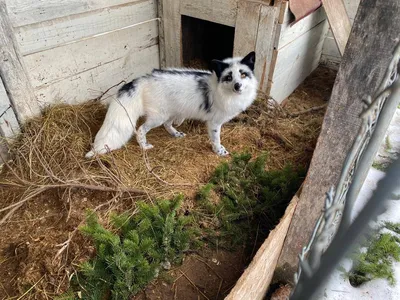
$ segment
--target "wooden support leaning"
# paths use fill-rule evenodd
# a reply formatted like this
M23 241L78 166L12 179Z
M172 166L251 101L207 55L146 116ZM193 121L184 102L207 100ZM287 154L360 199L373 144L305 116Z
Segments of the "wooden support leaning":
M5 0L0 0L0 78L2 79L4 86L12 105L14 106L18 119L22 123L27 119L36 115L40 112L39 104L35 96L34 91L27 73L16 41L11 23L7 13Z
M400 27L400 4L398 0L364 0L360 4L354 23L354 27L349 38L350 42L342 58L341 64L327 109L321 131L303 187L285 242L275 275L275 281L292 282L293 274L297 271L298 255L308 241L324 205L325 193L333 186L337 185L345 157L352 144L361 122L359 115L364 105L362 101L366 95L372 94L377 87L383 77L399 37ZM363 174L363 182L368 174Z
M323 6L326 12L327 16L331 29L339 50L340 54L343 55L350 33L351 29L351 24L344 5L343 0L322 0Z

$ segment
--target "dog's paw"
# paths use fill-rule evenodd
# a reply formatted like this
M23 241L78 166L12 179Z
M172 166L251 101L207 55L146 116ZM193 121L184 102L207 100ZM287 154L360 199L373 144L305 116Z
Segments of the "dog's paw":
M186 134L182 132L177 131L173 136L177 138L182 138L186 136Z
M142 149L145 150L149 150L153 148L154 146L152 144L146 143L143 147L142 145Z
M229 153L225 148L225 147L221 145L218 147L213 149L215 153L219 156L225 156L229 155Z

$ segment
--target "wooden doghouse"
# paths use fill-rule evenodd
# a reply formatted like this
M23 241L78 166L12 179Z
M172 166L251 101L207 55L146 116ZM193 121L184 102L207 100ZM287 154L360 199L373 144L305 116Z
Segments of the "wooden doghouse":
M255 73L260 83L260 90L266 93L278 102L282 102L319 64L323 44L328 27L325 11L321 8L293 25L294 18L289 9L289 1L272 1L220 0L216 1L206 0L162 0L159 5L159 14L161 18L160 43L161 65L169 67L178 66L190 66L190 59L202 59L208 61L213 58L219 59L233 55L242 56L251 51L256 51L257 57Z

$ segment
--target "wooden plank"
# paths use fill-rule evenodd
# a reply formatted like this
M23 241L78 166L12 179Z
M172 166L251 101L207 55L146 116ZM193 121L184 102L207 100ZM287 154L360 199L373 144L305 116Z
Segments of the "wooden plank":
M180 7L181 5L180 0L159 0L163 2L163 14L161 18L161 22L163 22L164 31L165 51L165 65L168 67L177 67L182 66L182 39L181 37L182 33L181 22Z
M323 47L325 34L328 29L328 24L326 21L322 21L316 26L301 36L277 51L277 55L269 93L269 95L279 103L280 103L294 91L314 69L318 66Z
M159 50L160 56L160 66L161 68L165 68L166 67L165 52L165 47L164 28L164 22L160 19L159 24L159 30L158 28L159 35L159 46L160 52ZM158 18L160 18L163 16L163 1L157 1L157 14Z
M114 32L69 44L23 57L34 87L41 87L53 83L64 80L86 71L94 69L99 66L108 64L113 61L132 56L138 51L158 44L158 25L156 20L145 23L143 23L118 30Z
M14 27L17 27L55 19L58 18L72 16L78 14L114 6L126 4L142 0L63 0L6 0L7 5L11 21Z
M157 17L156 0L142 0L122 5L65 17L16 28L15 33L23 55L34 53L46 49L50 49L74 41L91 36L108 32L153 19Z
M350 33L351 29L351 24L344 5L343 0L322 0L323 6L326 12L332 32L335 38L339 51L343 55Z
M316 11L304 18L294 24L287 22L277 25L281 28L278 29L279 33L279 37L276 42L275 46L278 50L283 47L311 29L317 25L321 22L326 19L326 15L323 8L316 9Z
M275 280L287 282L292 281L298 262L298 254L308 241L312 231L324 205L325 194L331 186L337 185L345 157L355 138L361 121L359 116L364 105L362 101L366 95L370 95L377 89L392 58L392 52L398 42L400 27L400 2L396 0L362 0L351 33L348 45L344 54L327 109L321 131L297 207L293 217L278 265ZM378 52L376 46L380 45ZM363 174L364 180L367 174Z
M119 83L123 80L129 81L137 77L151 72L152 69L159 68L159 50L158 45L154 45L135 52L126 52L124 56L118 57L114 60L96 67L60 80L50 84L40 86L36 89L36 93L39 100L47 104L62 102L71 104L80 103L96 98L104 93L103 92L112 86ZM108 104L113 98L120 86L112 88L101 100Z
M19 132L19 124L18 122L10 101L7 95L5 88L1 79L0 80L0 137L6 138L10 138Z
M268 83L268 79L274 48L274 41L277 25L279 10L279 8L274 6L262 5L260 13L259 24L257 34L257 39L255 48L256 54L256 58L257 62L255 68L255 74L259 81L259 87L262 91L266 91Z
M252 51L255 51L257 39L257 34L260 16L260 12L262 4L254 2L240 1L238 4L238 10L236 22L233 55L236 56L243 56Z
M293 198L287 208L284 215L275 229L271 231L268 237L257 252L251 263L245 271L229 294L225 299L228 300L240 300L245 299L260 300L264 298L272 279L277 262L282 249L291 220L297 204L298 198L296 194Z
M33 116L39 113L40 109L32 87L24 66L13 31L6 9L6 5L4 0L0 0L0 43L1 47L0 56L0 77L4 85L11 102L15 108L18 115L17 116L20 122L24 121L28 118Z
M217 23L233 27L235 27L237 15L238 4L245 1L231 0L221 0L217 1L209 0L180 0L181 4L180 9L181 14L192 17Z

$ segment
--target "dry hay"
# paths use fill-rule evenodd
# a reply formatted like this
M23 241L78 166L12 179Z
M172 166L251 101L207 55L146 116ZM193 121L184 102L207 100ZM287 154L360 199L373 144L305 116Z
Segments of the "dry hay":
M186 122L179 128L188 135L182 139L172 139L162 127L148 133L148 140L156 147L145 154L139 149L136 141L132 141L124 148L93 160L84 160L84 155L88 150L95 134L101 126L106 110L100 103L94 101L75 106L60 105L47 109L42 116L32 120L26 125L19 139L11 147L12 159L3 169L0 179L0 218L3 232L0 238L0 272L7 275L0 278L0 294L11 295L21 294L34 284L29 293L39 298L51 297L64 291L68 286L68 280L75 271L78 264L92 254L93 248L80 234L76 234L78 226L84 221L86 208L96 209L103 218L112 210L135 212L135 200L139 197L154 201L159 198L169 198L178 193L184 193L186 197L185 210L193 207L193 196L200 185L206 182L217 165L228 158L220 158L212 153L204 125L197 122ZM304 85L291 96L283 109L262 96L248 111L223 127L222 142L230 152L248 151L255 156L265 151L269 152L268 169L278 169L289 163L296 166L308 167L323 119L324 109L308 112L309 107L319 107L326 104L322 94L314 91L316 87ZM322 86L332 85L332 74L327 74L328 82L322 82Z

